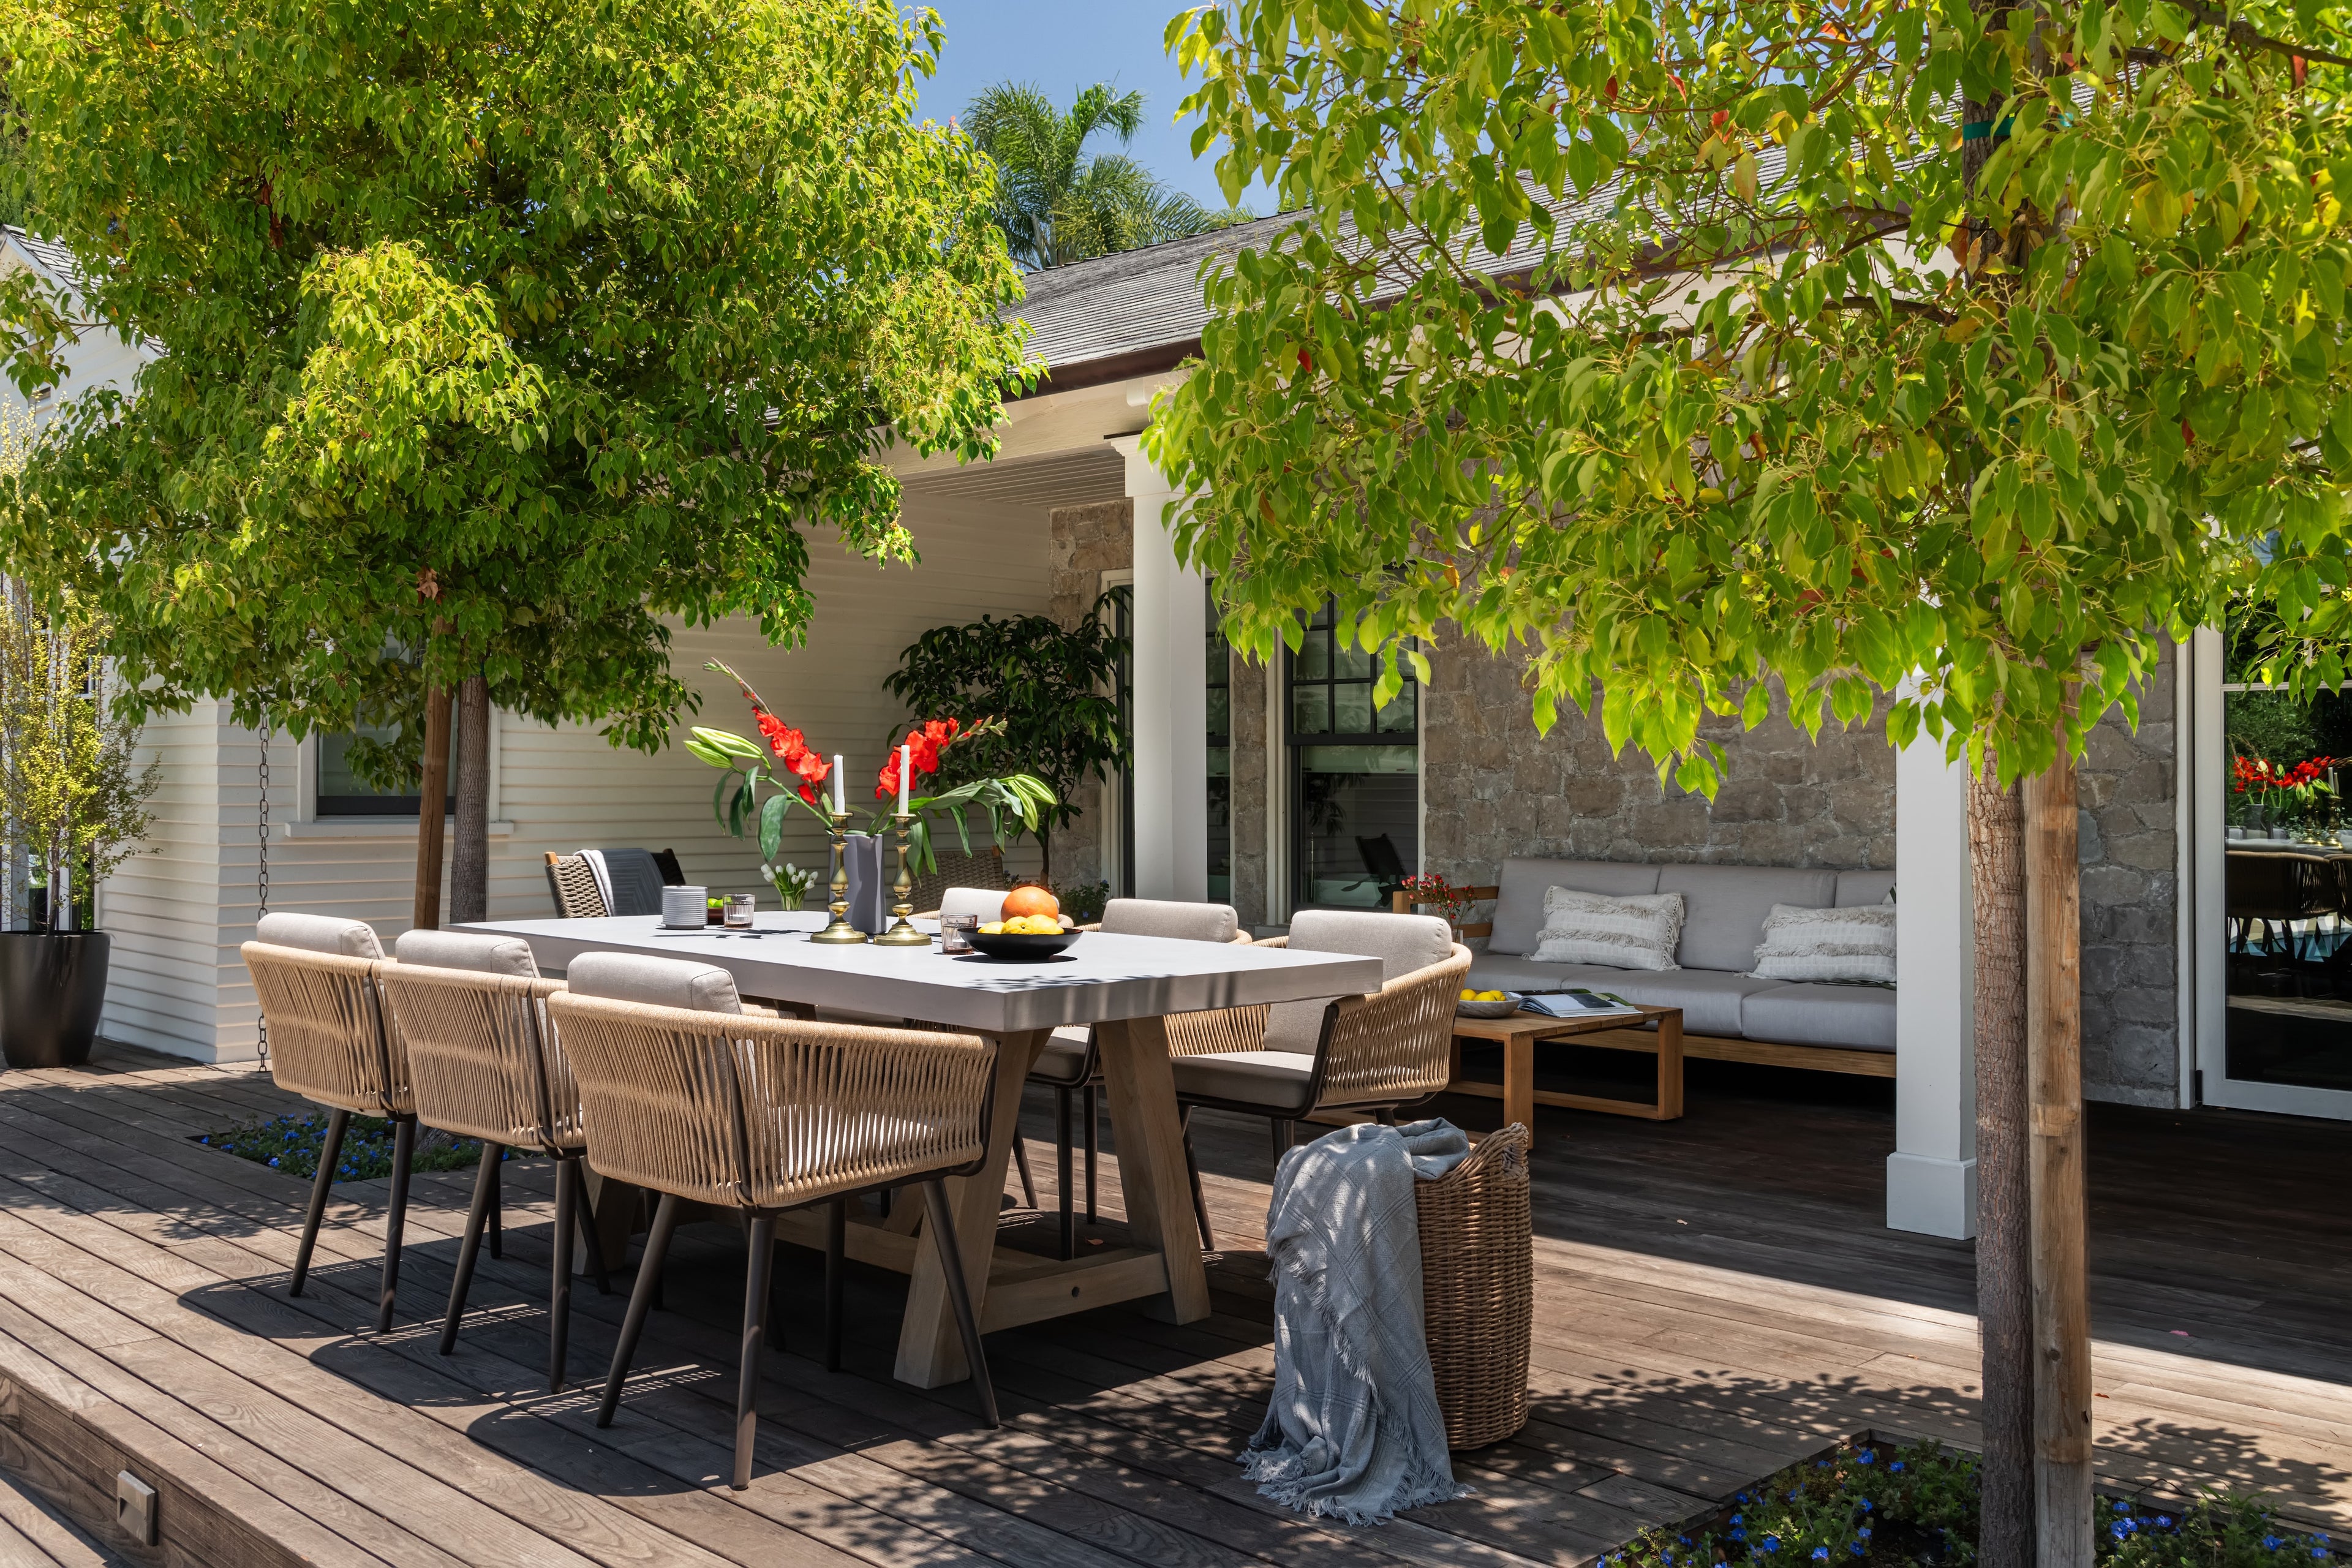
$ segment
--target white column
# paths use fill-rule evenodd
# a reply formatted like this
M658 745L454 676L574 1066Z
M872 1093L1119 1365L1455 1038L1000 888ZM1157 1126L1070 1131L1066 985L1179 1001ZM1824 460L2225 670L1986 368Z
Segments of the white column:
M1133 724L1135 891L1139 897L1196 901L1206 900L1206 628L1204 580L1179 564L1162 512L1172 498L1170 486L1139 449L1139 437L1112 438L1126 461L1127 492L1134 505Z
M1896 780L1897 960L1897 1151L1887 1158L1887 1224L1892 1228L1958 1238L1975 1236L1977 1191L1973 1010L1973 917L1968 835L1966 764L1946 763L1941 742L1923 738L1898 753Z

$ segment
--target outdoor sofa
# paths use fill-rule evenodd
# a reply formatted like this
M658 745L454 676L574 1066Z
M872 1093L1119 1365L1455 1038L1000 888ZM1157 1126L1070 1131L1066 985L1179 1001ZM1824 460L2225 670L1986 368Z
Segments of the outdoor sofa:
M1893 870L1831 870L1717 865L1671 865L1515 858L1505 861L1497 886L1475 890L1496 900L1491 927L1465 926L1464 937L1487 936L1465 981L1467 986L1520 991L1584 987L1611 992L1633 1002L1683 1009L1685 1056L1892 1078L1895 1070L1895 993L1891 987L1752 978L1766 919L1776 903L1822 909L1886 903L1895 882ZM1544 894L1552 886L1613 897L1679 891L1685 902L1675 971L1637 971L1591 964L1538 963L1529 957L1544 922Z

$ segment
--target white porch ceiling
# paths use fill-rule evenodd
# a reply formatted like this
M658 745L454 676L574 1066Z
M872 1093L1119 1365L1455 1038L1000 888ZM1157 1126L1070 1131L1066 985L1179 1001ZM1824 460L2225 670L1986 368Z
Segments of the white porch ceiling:
M1125 460L1106 442L1095 447L923 471L901 477L903 490L909 497L1020 508L1051 508L1118 500L1126 495Z

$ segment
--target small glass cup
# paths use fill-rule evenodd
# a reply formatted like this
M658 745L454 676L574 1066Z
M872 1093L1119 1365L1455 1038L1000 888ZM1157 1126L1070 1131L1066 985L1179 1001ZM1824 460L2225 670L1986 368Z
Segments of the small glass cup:
M753 927L756 899L752 894L729 895L724 900L724 925L730 930L748 930Z
M968 953L975 951L971 938L981 922L978 914L952 914L940 917L940 923L942 953L951 955Z

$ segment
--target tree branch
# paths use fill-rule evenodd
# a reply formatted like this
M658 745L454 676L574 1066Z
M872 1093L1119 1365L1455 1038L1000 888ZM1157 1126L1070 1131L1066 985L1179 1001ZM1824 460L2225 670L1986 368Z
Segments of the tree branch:
M2230 39L2242 47L2259 49L2307 61L2352 68L2352 58L2265 36L2248 24L2230 17L2225 12L2197 0L2169 0L2174 5L2202 24L2223 27Z

